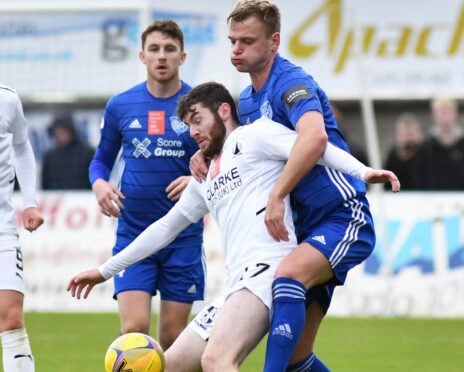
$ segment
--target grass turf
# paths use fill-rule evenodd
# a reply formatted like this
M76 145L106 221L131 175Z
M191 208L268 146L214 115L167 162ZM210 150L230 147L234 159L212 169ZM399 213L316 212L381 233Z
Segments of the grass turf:
M316 346L316 354L328 364L333 371L344 372L420 371L422 372L442 370L447 372L464 371L464 319L419 319L397 318L390 319L380 318L337 318L329 317L324 322L320 330ZM25 315L36 363L36 372L98 372L103 371L103 360L107 347L118 335L118 314L56 313L29 313ZM247 372L262 371L266 343L262 342L248 358L240 370Z

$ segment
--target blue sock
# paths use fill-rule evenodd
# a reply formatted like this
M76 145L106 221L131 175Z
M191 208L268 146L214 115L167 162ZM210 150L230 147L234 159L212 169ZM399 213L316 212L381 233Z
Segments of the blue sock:
M273 283L273 314L271 322L267 344L264 372L284 372L293 353L297 345L305 323L305 299L306 291L303 285L299 282L295 280L287 278L276 278Z
M294 364L288 366L285 372L330 372L329 368L312 352L308 357Z

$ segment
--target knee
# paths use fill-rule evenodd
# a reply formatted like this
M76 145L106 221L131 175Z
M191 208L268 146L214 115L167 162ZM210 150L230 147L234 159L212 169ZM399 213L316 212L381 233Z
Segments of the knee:
M291 265L284 262L282 262L278 267L275 274L275 278L287 278L302 282L301 281L305 278L304 277L303 273L300 273L298 269Z
M150 326L145 322L127 321L129 322L124 322L121 326L121 333L123 334L135 332L147 334L149 334L149 330Z
M0 319L0 332L10 331L11 330L24 328L24 320L21 308L11 308L1 312Z

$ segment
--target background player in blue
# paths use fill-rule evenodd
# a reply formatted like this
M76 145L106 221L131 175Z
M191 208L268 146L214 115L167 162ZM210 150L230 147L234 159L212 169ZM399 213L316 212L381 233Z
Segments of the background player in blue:
M114 255L133 241L143 230L170 210L190 179L188 165L191 156L199 147L189 135L188 127L178 119L175 113L178 99L192 88L179 78L179 68L186 58L182 31L174 21L156 21L143 32L140 59L146 66L148 80L113 97L107 103L101 128L101 139L89 170L91 183L103 214L118 217L116 241L113 251ZM115 277L115 296L118 300L122 333L133 332L150 333L151 300L158 290L161 295L159 334L160 343L165 350L170 346L186 325L193 301L203 299L204 285L204 270L202 246L202 222L189 226L164 252L158 253L130 267ZM118 173L118 187L108 182L111 171ZM122 146L121 160L115 164L115 160Z

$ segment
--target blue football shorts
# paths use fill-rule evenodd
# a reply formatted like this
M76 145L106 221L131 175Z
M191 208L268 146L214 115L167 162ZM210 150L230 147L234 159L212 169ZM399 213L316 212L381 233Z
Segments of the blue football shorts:
M204 251L202 243L196 241L189 246L187 241L184 247L169 248L169 246L154 254L140 261L133 264L121 272L114 276L114 299L120 292L136 290L146 292L154 296L160 291L161 300L188 303L204 299L205 279L206 272ZM113 255L117 254L122 248L115 247L113 250Z
M375 236L374 226L367 199L362 195L348 200L339 208L335 210L317 225L313 226L303 241L318 249L329 261L334 273L334 277L331 281L312 288L308 291L307 300L307 304L312 300L318 301L326 312L328 310L335 286L344 284L349 270L367 259L374 249L376 239Z

